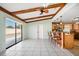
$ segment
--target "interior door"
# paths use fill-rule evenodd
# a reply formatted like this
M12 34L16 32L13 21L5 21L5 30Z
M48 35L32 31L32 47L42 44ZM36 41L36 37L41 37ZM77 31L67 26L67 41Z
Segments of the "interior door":
M28 28L29 26L28 33L28 37L31 39L37 39L37 25L35 24L29 24Z
M43 39L43 24L39 23L32 23L28 25L28 38L33 39L38 39L36 40L40 39Z
M38 24L38 39L43 39L43 24Z

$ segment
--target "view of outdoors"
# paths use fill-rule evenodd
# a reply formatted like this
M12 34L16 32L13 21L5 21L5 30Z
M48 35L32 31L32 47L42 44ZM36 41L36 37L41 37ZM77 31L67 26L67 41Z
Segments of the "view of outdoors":
M20 41L21 41L21 25L17 23L17 22L10 19L11 18L7 18L5 19L6 27L6 47L8 47Z
M21 25L17 23L16 24L16 40L17 38L16 42L22 41L21 40Z

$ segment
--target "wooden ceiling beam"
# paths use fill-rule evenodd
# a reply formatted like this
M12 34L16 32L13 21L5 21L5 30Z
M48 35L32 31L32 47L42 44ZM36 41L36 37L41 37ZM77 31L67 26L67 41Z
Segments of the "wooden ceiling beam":
M39 10L43 7L38 7L34 8L23 10L11 12L14 14L20 14L32 12L37 11L41 11ZM54 4L47 6L49 7L47 7L43 9L48 9L52 8L61 7L63 5L65 5L65 3L56 3L58 4Z
M41 16L31 18L25 19L23 20L27 20L36 19L46 17L53 16L56 14L51 14L47 15Z
M50 5L46 8L44 9L49 9L53 8L60 7L65 5L65 3L57 3L59 4L54 4Z
M42 19L31 21L26 22L28 21L25 22L28 23L40 21L51 19L53 18L51 17L49 18Z
M67 4L65 3L63 4L62 4L60 9L55 13L55 15Z
M25 19L23 20L27 20L36 19L45 17L54 16L64 7L64 4L62 4L59 10L54 14L47 15L36 17Z
M25 22L25 21L13 14L4 8L0 6L0 10L8 14L8 15L12 15L11 16L20 20L24 22Z
M46 17L52 16L50 19L56 15L65 5L66 4L62 4L60 9L54 14L47 15L43 16L37 17L26 19L27 20L36 19ZM28 21L31 22L42 21L41 19L40 20L32 21ZM45 19L44 18L44 20L45 20Z
M11 13L16 14L28 13L30 12L37 11L37 9L40 9L40 7L35 7L37 8L34 8L23 10L11 12Z
M38 21L47 20L45 19L39 19L40 18L52 16L51 18L46 18L49 19L50 19L56 15L65 5L65 3L60 3L55 5L54 3L54 6L51 5L46 8L50 9L51 8L55 8L56 6L61 7L55 14L46 15L37 17L30 18L26 19L22 19L17 16L15 15L17 14L15 14L11 12L10 12L4 8L0 6L0 10L16 18L22 21L27 23L26 20L34 19L38 19L40 20L35 20ZM36 11L39 7L40 8L39 6L38 8L36 8L33 10L32 9L27 11L31 12ZM22 12L24 11L20 12L21 13L25 13L27 10L26 11ZM36 22L34 21L29 21L32 22ZM15 11L15 13L16 13L16 12ZM31 11L31 10L32 10L32 11Z

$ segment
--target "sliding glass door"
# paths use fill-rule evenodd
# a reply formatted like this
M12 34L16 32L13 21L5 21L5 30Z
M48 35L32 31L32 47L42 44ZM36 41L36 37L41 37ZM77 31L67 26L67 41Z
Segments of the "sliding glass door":
M5 22L6 28L6 47L9 47L13 45L14 43L15 45L15 21L11 20L10 18L6 18Z
M6 48L8 48L12 46L21 41L22 41L22 25L13 20L9 18L6 18L5 20L6 32Z
M22 28L21 24L17 23L16 24L16 42L18 42L22 41L22 31L21 33Z

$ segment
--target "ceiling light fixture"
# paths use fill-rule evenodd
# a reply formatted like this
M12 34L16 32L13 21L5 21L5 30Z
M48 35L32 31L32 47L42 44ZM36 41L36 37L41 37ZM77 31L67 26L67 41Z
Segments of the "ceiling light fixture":
M79 20L79 17L75 17L74 20L77 21Z
M79 17L75 17L74 20L75 23L78 24L79 24Z
M49 3L44 3L43 6L45 8L49 6Z

